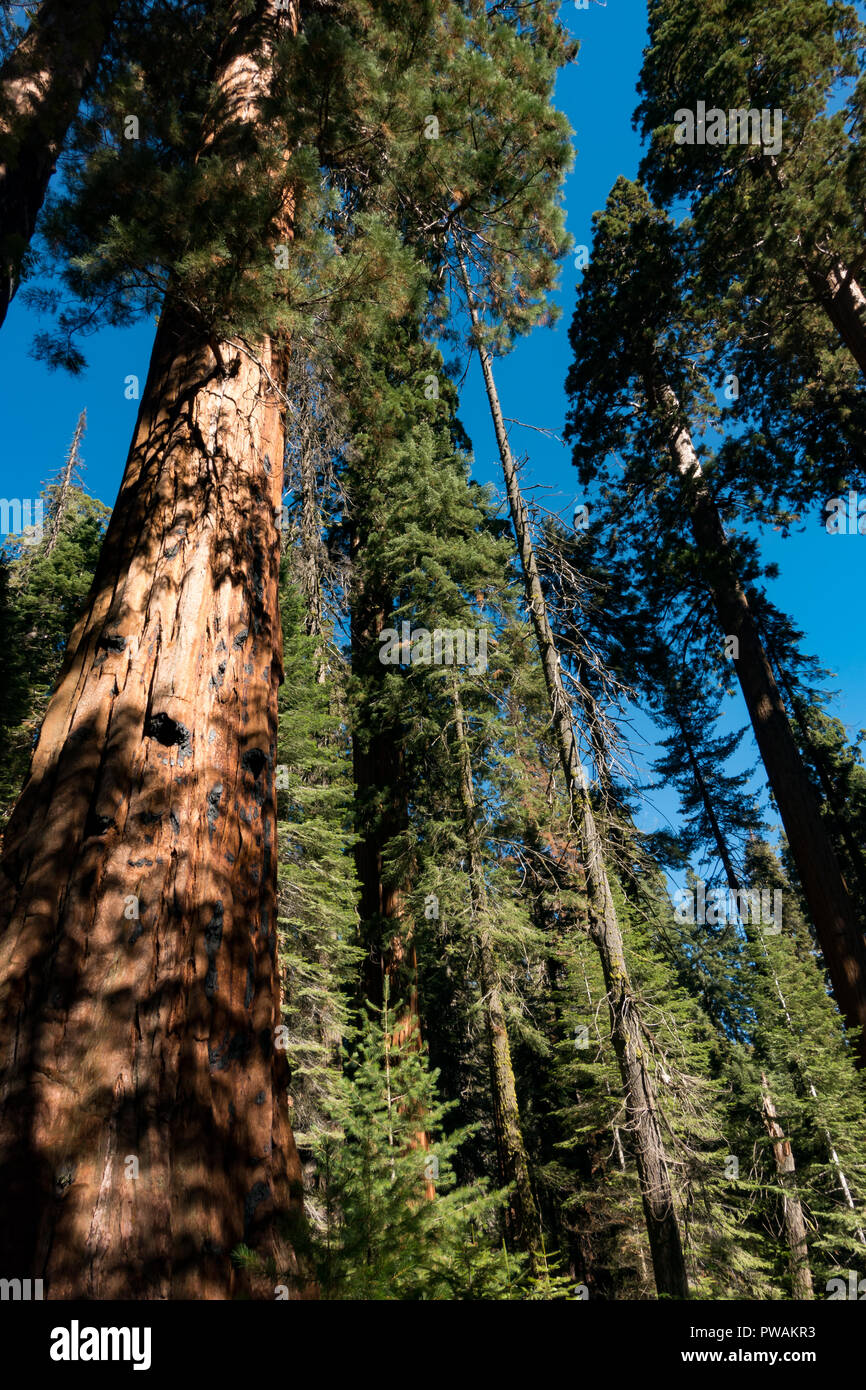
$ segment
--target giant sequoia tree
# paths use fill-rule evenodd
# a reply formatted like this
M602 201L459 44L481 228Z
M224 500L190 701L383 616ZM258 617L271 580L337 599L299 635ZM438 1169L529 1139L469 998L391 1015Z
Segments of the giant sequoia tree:
M3 1264L46 1278L51 1296L226 1297L234 1285L230 1251L240 1241L291 1269L291 1221L299 1214L298 1171L274 1031L277 1022L274 763L281 654L278 590L282 435L278 349L264 329L256 344L220 342L169 293L161 319L129 459L86 609L72 636L64 668L44 721L25 788L7 829L2 864ZM213 109L204 124L201 151L242 173L255 152L254 128L267 92L270 55L291 15L269 4L238 8L214 55ZM290 195L284 175L283 227L291 217Z
M866 300L862 287L862 83L855 85L865 33L855 8L836 0L788 0L770 10L754 0L732 7L719 0L707 5L697 0L652 0L649 6L649 40L639 85L642 100L636 116L651 144L641 170L654 197L667 202L686 195L693 202L707 280L717 290L730 291L729 308L767 342L802 339L804 325L792 321L791 303L810 300L825 316L861 372L866 374ZM716 138L711 111L728 114L753 110L774 114L776 138ZM684 143L674 135L681 111L690 111L696 120L699 100L707 107L706 128ZM849 99L839 110L839 92Z

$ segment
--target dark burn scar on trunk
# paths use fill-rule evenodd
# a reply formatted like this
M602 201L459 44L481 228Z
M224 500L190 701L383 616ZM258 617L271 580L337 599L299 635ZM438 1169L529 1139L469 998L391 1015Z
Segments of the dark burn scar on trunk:
M218 666L216 675L212 675L209 679L208 688L217 690L221 689L224 681L227 662L222 661Z
M209 1063L213 1070L220 1071L228 1069L232 1062L237 1061L244 1063L251 1047L251 1040L248 1033L240 1032L231 1037L226 1032L219 1046L215 1047L209 1045L208 1050Z
M224 910L222 902L218 901L215 905L211 920L206 926L204 932L205 950L208 962L208 967L205 979L205 993L208 999L212 1000L216 988L217 980L216 959L222 940L224 917Z
M192 737L190 731L181 723L171 718L166 713L159 713L150 717L144 727L144 738L154 738L165 747L177 746L178 750L178 761L181 763L192 754Z
M99 814L92 809L88 814L84 830L85 838L92 836L100 836L106 834L108 830L115 828L114 818Z
M264 1201L268 1201L271 1196L270 1188L266 1182L260 1180L253 1185L246 1197L244 1203L244 1239L246 1240L249 1236L257 1207Z
M263 750L254 748L246 751L242 756L242 766L244 770L250 773L256 781L261 775L268 763L268 756Z

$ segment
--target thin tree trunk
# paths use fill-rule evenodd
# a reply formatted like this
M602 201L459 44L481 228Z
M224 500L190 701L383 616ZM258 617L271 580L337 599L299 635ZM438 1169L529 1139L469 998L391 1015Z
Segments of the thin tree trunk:
M650 399L661 405L669 421L668 445L674 462L682 478L694 536L701 556L703 572L711 589L723 633L738 638L737 673L770 785L774 794L831 979L836 999L849 1027L859 1029L858 1050L860 1065L866 1064L866 944L788 720L787 714L747 599L734 573L729 547L718 510L706 482L688 430L681 421L679 404L669 385L646 381Z
M729 888L737 895L743 887L738 880L728 848L714 812L706 783L701 773L683 724L677 713L677 722L687 746L691 766L706 811L710 819L718 851L725 866ZM830 1134L826 1127L822 1128L828 1151L847 1205L852 1212L856 1210L852 1194ZM765 964L770 973L784 1013L789 1030L794 1035L793 1022L774 967L766 948L766 944L761 940ZM818 1093L810 1077L798 1068L813 1100L818 1101ZM861 1243L866 1244L866 1235L859 1227L855 1233Z
M94 73L119 5L119 0L44 0L21 41L0 69L0 326L5 319L9 304L18 287L23 256L29 247L47 188L68 131Z
M855 1203L846 1177L829 1131L826 1127L822 1127L829 1154L838 1178L840 1187L847 1205L852 1212L856 1210ZM771 974L790 1032L794 1034L793 1022L774 967L764 945L764 957ZM818 1093L814 1084L810 1077L799 1069L813 1100L818 1101ZM866 1245L866 1234L859 1226L855 1232L860 1243Z
M301 443L299 462L299 483L301 496L300 575L305 604L305 632L317 639L316 660L316 678L318 685L326 682L326 665L324 644L322 640L323 628L322 578L320 565L321 551L321 513L317 495L315 461L308 440Z
M43 724L29 777L7 832L0 872L0 1204L0 1266L46 1279L49 1298L229 1298L240 1286L230 1254L241 1241L297 1279L294 1297L310 1291L297 1267L289 1232L300 1220L301 1171L288 1118L286 1057L273 1046L280 1015L276 951L275 755L281 654L278 584L283 423L271 380L280 375L279 355L267 338L251 353L230 342L219 345L220 358L169 304L161 316L133 443L86 611L72 635L65 666ZM251 112L264 79L251 51L257 33L231 48L220 75ZM250 1276L252 1293L273 1298L273 1279Z
M54 501L48 534L42 556L46 558L51 554L57 543L69 493L73 478L80 461L80 447L86 428L86 409L79 417L75 433L63 470Z
M484 1012L490 1054L494 1126L503 1180L512 1188L511 1221L515 1244L528 1254L532 1273L537 1276L543 1269L543 1239L538 1210L533 1192L522 1130L503 1001L501 981L491 937L490 911L477 823L471 757L465 731L464 714L456 677L452 686L460 792L468 861L471 904L478 945Z
M762 1113L764 1122L771 1139L779 1182L784 1191L783 1201L785 1225L790 1252L790 1264L793 1297L799 1300L808 1300L814 1298L805 1223L796 1184L795 1163L791 1146L778 1122L777 1113L770 1093L766 1075L762 1073Z
M493 373L491 356L480 340L477 309L462 259L460 267L503 469L511 517L516 536L527 598L541 658L559 755L583 849L589 906L590 932L600 956L607 992L611 1023L611 1038L622 1078L629 1131L634 1147L658 1294L687 1299L688 1285L678 1221L652 1080L645 1063L646 1043L624 956L623 943L604 862L602 844L586 788L560 668L560 659L548 619L528 518L506 432Z
M825 270L818 269L810 262L807 267L807 276L818 302L824 310L843 343L848 349L862 372L866 377L866 298L859 284L844 263L837 259Z
M848 856L861 892L866 900L866 859L862 846L846 823L841 811L839 794L827 759L822 748L814 739L804 717L800 699L792 688L783 664L768 643L768 654L773 662L799 731L802 745L814 761L824 800L831 814L831 822Z

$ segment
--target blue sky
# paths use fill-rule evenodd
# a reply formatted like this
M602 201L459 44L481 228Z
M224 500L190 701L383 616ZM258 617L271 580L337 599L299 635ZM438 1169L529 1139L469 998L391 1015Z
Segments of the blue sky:
M618 174L636 178L642 148L630 120L637 101L635 88L646 38L646 10L643 0L609 0L605 7L595 4L584 10L567 1L562 8L563 19L582 45L577 61L557 80L557 105L566 112L574 129L575 163L567 182L565 202L568 229L577 245L591 245L591 215L602 207ZM816 655L834 676L829 687L840 691L833 710L853 734L866 724L866 646L859 611L866 580L866 536L828 536L819 521L819 498L805 530L784 539L768 525L760 535L763 557L778 564L781 577L768 585L771 598L805 634L804 650ZM564 312L554 329L538 329L495 366L504 415L562 434L565 415L564 381L570 359L568 332L579 276L571 259L564 267L559 298ZM525 485L540 484L551 491L539 495L546 505L571 515L571 504L580 498L579 486L566 449L534 432L511 427L513 452L531 456L523 475ZM488 419L480 369L473 362L462 393L461 417L475 445L476 477L499 485L501 481L495 438ZM656 791L640 822L647 829L675 814L675 797ZM748 724L748 716L737 687L724 726L738 729ZM634 758L640 767L652 756L651 748L636 746ZM639 736L652 737L648 721L637 721ZM750 743L743 745L747 762L756 756Z
M151 320L126 331L102 331L87 343L88 371L76 378L49 371L29 355L34 333L43 325L19 300L14 301L0 338L0 388L4 449L0 467L0 496L36 497L41 484L61 467L81 408L88 408L88 429L83 449L86 487L110 506L115 501L136 416L137 402L124 399L125 377L134 373L144 382L154 330ZM566 188L567 225L576 243L590 245L592 213L602 206L617 175L636 176L641 150L630 120L636 103L635 86L645 39L645 6L642 0L610 0L581 9L567 0L562 9L565 22L582 44L578 59L558 78L557 101L575 128L576 160ZM840 691L835 711L852 732L866 725L866 652L859 609L866 573L866 536L827 536L819 521L820 500L805 532L785 539L768 528L762 538L763 555L779 564L780 578L769 586L771 597L806 634L806 648L834 673L833 687ZM559 300L564 312L555 329L538 329L497 365L497 379L505 415L561 433L566 409L564 381L569 362L568 329L577 275L571 260L564 266ZM566 448L536 433L516 428L511 434L515 454L530 453L523 481L547 487L546 506L569 508L579 493ZM476 477L499 484L499 464L479 369L472 363L462 390L461 417L474 443ZM738 693L731 705L730 723L741 727L748 719ZM665 814L673 814L672 798L657 795L652 800Z

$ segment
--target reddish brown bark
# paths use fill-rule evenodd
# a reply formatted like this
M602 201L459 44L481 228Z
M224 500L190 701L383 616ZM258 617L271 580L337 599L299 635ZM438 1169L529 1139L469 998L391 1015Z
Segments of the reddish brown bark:
M119 0L74 0L44 0L17 48L0 68L0 325L4 321L19 280L22 258L30 243L56 161L84 93L91 80L119 5Z
M283 430L280 405L270 383L280 375L279 355L266 337L252 350L224 341L218 357L169 305L162 315L130 455L87 608L71 639L64 669L46 716L25 789L7 829L0 878L0 1269L45 1279L48 1298L228 1298L241 1288L230 1253L242 1241L291 1276L293 1297L309 1293L293 1253L291 1231L300 1219L301 1173L288 1118L285 1058L273 1047L279 1014L276 943L275 747L281 656L278 585ZM242 105L243 71L255 83L260 69L234 52L223 71ZM274 1297L273 1278L254 1276L243 1286L257 1296Z

